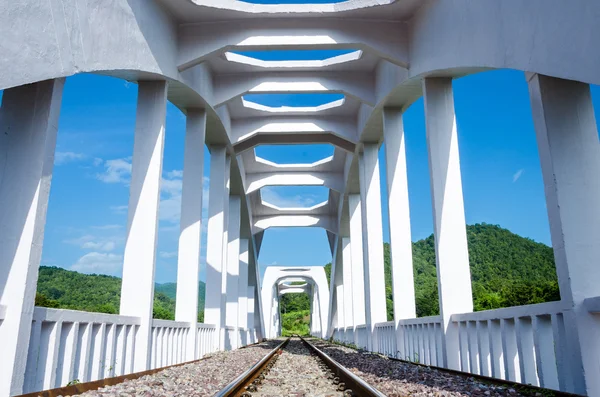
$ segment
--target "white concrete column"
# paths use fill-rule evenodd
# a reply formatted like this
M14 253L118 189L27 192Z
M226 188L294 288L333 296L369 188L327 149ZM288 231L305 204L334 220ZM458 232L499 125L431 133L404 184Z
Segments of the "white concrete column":
M338 327L344 327L345 323L345 319L344 318L345 314L344 303L345 305L344 299L345 293L344 295L343 273L344 273L343 264L342 252L338 252L336 256L336 266L334 280L334 288L336 300L335 301L335 315L336 323L331 325ZM332 313L332 318L334 317L334 313ZM342 243L338 242L338 246ZM329 331L332 332L333 330Z
M390 234L390 244L392 268L392 280L394 308L394 318L397 327L398 320L416 318L414 284L410 215L404 131L401 109L393 108L384 108L384 136L386 159L389 222Z
M185 360L190 361L195 360L196 344L196 328L198 313L198 287L201 241L202 198L203 190L204 145L206 129L206 112L201 109L188 109L184 154L184 165L182 187L181 214L178 260L175 321L190 322L190 329L186 343Z
M388 215L390 234L390 250L392 270L393 307L397 350L401 356L406 356L403 350L404 340L403 330L399 325L399 320L416 318L416 307L414 285L410 216L404 129L401 108L384 108L383 114L384 128L384 136L386 159L388 203Z
M0 359L0 396L22 395L38 274L41 257L46 217L53 166L64 79L55 79L4 90L0 112L0 207L0 304L5 308L5 317L0 326L0 340L2 344Z
M140 317L141 323L136 335L134 366L134 372L144 371L150 368L150 355L154 289L154 280L158 226L158 216L162 170L167 97L167 81L141 81L139 83L134 146L128 215L127 237L124 254L122 286L120 308L120 314Z
M229 200L230 194L230 157L227 156L228 163L225 188L225 199L223 208L224 214L223 216L224 220L223 243L222 247L223 251L222 256L222 261L223 265L221 275L221 300L220 307L221 315L220 350L224 351L226 348L226 318L227 290L228 269L229 246L229 210L231 204Z
M340 325L346 328L350 328L354 326L353 309L353 288L352 265L352 258L350 238L344 237L342 239L343 272L344 298L344 323Z
M429 157L433 213L440 312L443 318L444 336L444 361L447 368L460 370L460 361L458 327L450 321L452 314L472 312L473 308L468 249L460 167L457 133L451 78L426 78L423 84L427 141Z
M247 291L247 303L248 307L247 318L247 325L248 329L252 330L256 328L254 312L255 310L255 286L248 286Z
M600 318L588 312L583 304L584 299L600 296L600 267L597 262L600 257L600 152L597 127L589 88L587 84L535 74L528 76L531 104L545 188L546 201L555 260L559 281L561 298L573 308L564 313L569 352L566 367L571 369L570 384L560 386L571 392L591 396L600 395L600 362L597 355L600 350Z
M209 189L208 225L207 244L206 294L205 299L205 323L217 326L217 334L221 336L222 314L222 283L223 272L226 268L224 255L225 213L229 206L228 187L230 160L227 155L225 147L211 147L211 163ZM221 346L221 337L216 338L217 348Z
M377 344L375 330L375 324L387 321L384 269L383 234L381 204L380 179L378 155L379 148L377 144L364 144L364 152L360 154L359 161L363 232L363 249L365 284L366 322L368 326L368 347L370 351L374 351Z
M229 199L229 216L228 239L227 272L225 301L225 325L238 328L238 308L240 257L240 232L241 210L241 196L231 195ZM233 347L235 350L235 341L232 341Z
M362 214L360 194L349 194L350 233L351 260L352 272L353 314L353 327L366 324L365 307L365 285L363 261L363 237ZM355 340L358 333L355 331Z
M248 291L249 251L249 239L240 239L239 266L238 291L239 294L238 299L238 327L244 329L248 329Z

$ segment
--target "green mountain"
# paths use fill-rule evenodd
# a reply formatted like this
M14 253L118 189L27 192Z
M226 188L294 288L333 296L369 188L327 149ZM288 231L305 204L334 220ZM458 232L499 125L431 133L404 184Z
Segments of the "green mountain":
M499 226L482 223L467 226L474 308L477 311L560 300L560 296L552 248L515 234ZM432 235L427 238L413 243L413 261L417 315L419 317L435 315L439 314L434 236ZM384 246L384 264L388 320L393 320L390 248L387 242ZM328 281L330 277L331 263L325 266ZM281 309L290 311L283 303ZM298 308L305 311L309 306Z
M39 273L36 298L37 306L107 313L114 314L118 313L121 288L121 279L117 277L93 274L87 275L57 267L50 267L40 266ZM155 284L154 308L153 312L154 318L174 320L176 289L176 283ZM199 318L203 319L205 288L205 283L199 281Z

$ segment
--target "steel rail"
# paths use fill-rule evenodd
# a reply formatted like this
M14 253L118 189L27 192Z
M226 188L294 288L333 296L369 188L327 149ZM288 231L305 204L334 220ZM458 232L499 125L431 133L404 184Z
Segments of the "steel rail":
M260 376L262 372L275 357L276 354L284 348L291 338L288 338L281 343L252 367L243 373L213 396L216 397L236 397L241 396L246 392L246 388L250 385Z
M385 397L387 396L372 386L340 364L328 355L302 337L299 338L328 366L333 373L337 375L344 384L345 390L352 390L352 396L367 397Z

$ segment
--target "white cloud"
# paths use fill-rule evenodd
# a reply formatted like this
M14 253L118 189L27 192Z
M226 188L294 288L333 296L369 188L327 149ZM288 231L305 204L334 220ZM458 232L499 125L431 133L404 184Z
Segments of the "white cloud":
M94 166L97 167L103 164L104 160L101 158L94 158L93 163Z
M113 213L118 214L126 214L128 210L128 205L123 205L119 206L110 206L110 209Z
M282 208L303 208L310 207L318 203L316 197L313 195L297 195L286 197L280 194L274 189L268 186L261 189L261 196L262 200L269 203Z
M128 184L130 180L131 172L132 167L131 162L126 159L116 159L112 160L107 160L104 164L105 169L104 172L96 174L96 178L99 180L106 183L117 183Z
M87 242L81 245L82 250L83 249L94 250L106 251L106 252L114 250L116 246L115 242L111 241L107 241L109 242Z
M66 164L72 162L80 161L84 159L85 159L85 155L81 154L82 153L66 152L56 152L55 155L55 162L54 160L55 165L61 165Z
M115 236L101 237L87 234L80 237L66 240L64 240L65 243L79 246L81 249L88 250L109 252L114 250L118 244L122 243L124 237L120 236Z
M161 251L159 254L160 257L164 259L174 258L178 256L178 254L175 250L174 252L169 252Z
M111 275L119 275L122 269L123 257L119 255L108 253L91 252L79 258L76 263L71 266L71 270L72 270L87 274L96 273Z
M514 183L518 181L523 174L524 173L524 169L519 169L513 176L512 182Z
M183 176L183 171L181 170L174 170L166 173L167 178L180 178L180 180Z
M93 226L92 227L93 229L100 230L114 230L123 228L123 226L118 224L107 224L109 225ZM126 208L128 207L124 206L126 210Z

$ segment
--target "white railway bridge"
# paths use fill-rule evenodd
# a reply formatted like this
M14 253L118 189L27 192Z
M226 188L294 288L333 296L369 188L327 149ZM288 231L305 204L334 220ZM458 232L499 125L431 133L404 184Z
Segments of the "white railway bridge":
M13 0L0 2L0 87L3 91L0 124L0 397L63 386L72 379L87 381L193 360L215 349L235 348L279 333L278 296L290 287L288 281L305 281L299 288L312 294L312 333L358 344L368 349L445 367L600 397L600 162L600 147L588 84L600 84L600 2L591 0L350 0L330 5L259 5L232 0ZM485 70L506 68L523 71L528 84L562 301L474 313L473 308L452 84L454 78ZM120 315L107 315L34 307L64 79L79 72L115 76L139 84ZM422 96L424 100L441 316L416 319L412 267L408 192L402 111ZM158 211L167 100L187 114L179 254L176 321L152 320L152 311ZM265 229L282 226L325 228L334 258L330 290L320 269L269 269L262 284L256 267ZM261 144L329 143L336 148L332 157L313 164L280 165L256 157L252 149ZM210 151L210 190L207 255L206 324L197 324L197 283L200 249L203 152L205 143ZM329 188L329 201L309 209L279 208L261 200L261 188L275 185L315 185ZM311 108L271 108L243 100L246 93L328 93L343 94L344 99ZM393 269L394 321L386 323L380 188L387 185ZM262 61L239 54L241 50L353 49L342 55L319 61ZM385 141L387 180L380 181L377 151Z

